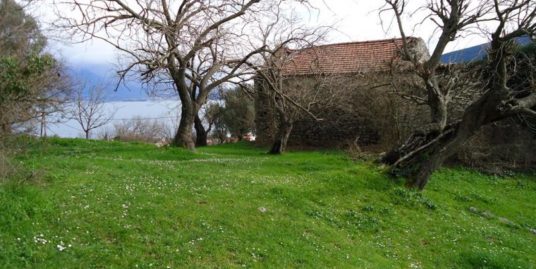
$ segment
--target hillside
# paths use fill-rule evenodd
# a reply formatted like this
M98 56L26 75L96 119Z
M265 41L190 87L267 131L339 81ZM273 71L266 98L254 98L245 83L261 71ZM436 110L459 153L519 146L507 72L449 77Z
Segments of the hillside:
M60 139L52 139L45 142L30 141L27 151L18 158L22 165L35 171L33 180L20 183L3 183L0 187L0 268L227 268L231 267L276 268L302 267L317 268L534 268L536 261L536 177L527 175L500 178L462 169L444 169L435 175L427 189L422 194L409 191L385 177L380 167L364 162L352 162L341 152L293 152L280 156L267 156L263 150L243 144L208 147L192 153L177 149L157 149L152 145L127 143Z

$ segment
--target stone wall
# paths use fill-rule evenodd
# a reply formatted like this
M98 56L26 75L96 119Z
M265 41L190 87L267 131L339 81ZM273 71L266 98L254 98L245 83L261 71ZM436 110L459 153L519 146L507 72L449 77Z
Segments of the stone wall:
M417 127L426 123L428 117L422 117L427 114L426 107L417 107L410 105L397 94L393 90L388 84L388 74L354 74L346 76L330 77L327 83L325 78L303 76L291 78L286 81L288 91L304 91L311 90L319 85L319 80L323 80L321 84L325 91L338 96L328 96L324 98L333 98L332 104L312 107L311 111L323 120L317 121L306 115L301 115L295 123L289 141L289 147L340 148L357 141L360 146L373 146L378 150L385 150L400 142ZM256 99L256 108L257 144L262 145L270 145L277 126L276 118L269 92L259 80L256 84L258 95Z
M264 80L257 78L255 81L255 117L256 139L256 144L263 146L270 145L273 141L275 133L277 130L277 124L276 120L277 116L274 109L273 104L273 93L268 90L268 86Z
M485 127L467 143L463 148L453 159L455 161L471 167L492 173L502 173L506 170L527 170L536 168L536 134L528 129L517 118L512 118Z
M304 116L296 121L289 142L289 147L308 148L345 148L356 140L362 149L375 152L384 152L404 141L416 129L429 123L430 114L427 106L418 106L402 98L389 86L385 86L389 74L356 75L332 79L328 86L340 88L343 101L329 108L318 108L313 112L325 120L318 122ZM518 119L510 119L484 128L463 147L463 149L451 160L490 172L515 169L525 170L536 168L536 135L523 126ZM270 145L277 127L276 115L271 104L272 96L258 81L256 84L258 95L256 99L257 144L264 146ZM307 77L299 77L288 80L288 85L303 90L315 83L315 78ZM461 115L460 106L452 105L451 115ZM403 90L411 93L412 88Z

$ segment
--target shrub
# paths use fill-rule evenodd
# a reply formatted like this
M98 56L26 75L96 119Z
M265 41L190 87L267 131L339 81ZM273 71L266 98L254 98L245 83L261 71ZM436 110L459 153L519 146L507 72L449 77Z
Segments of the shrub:
M13 135L0 138L0 183L11 182L17 182L19 183L29 181L35 181L41 178L42 171L38 171L32 170L20 165L12 159L15 158L13 157L22 155L29 149L35 146L33 143L34 139L28 136L22 135L16 136Z
M112 131L107 131L99 137L105 139L111 138L122 141L135 141L153 143L159 142L163 140L169 140L172 136L172 131L169 125L164 122L155 119L149 120L143 119L139 117L135 117L135 118L123 121L114 125Z

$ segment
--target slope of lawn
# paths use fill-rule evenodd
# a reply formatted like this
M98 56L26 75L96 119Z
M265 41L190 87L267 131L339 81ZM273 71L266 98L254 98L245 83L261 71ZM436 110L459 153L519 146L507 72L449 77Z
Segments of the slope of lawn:
M352 162L341 152L293 152L280 156L268 156L262 150L243 144L227 145L204 148L192 153L177 149L157 149L152 145L129 143L52 139L44 142L30 141L29 149L17 159L21 165L35 172L32 180L21 182L5 182L0 184L0 268L234 268L290 268L535 268L536 261L536 176L519 175L503 178L483 175L473 171L460 169L444 169L436 174L423 194L409 191L385 177L381 168L369 163Z

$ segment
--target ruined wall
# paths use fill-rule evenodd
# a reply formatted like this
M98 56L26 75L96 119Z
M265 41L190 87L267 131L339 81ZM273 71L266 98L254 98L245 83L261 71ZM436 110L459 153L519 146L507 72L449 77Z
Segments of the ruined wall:
M417 106L410 101L404 99L389 86L385 85L391 81L388 74L378 74L342 76L333 79L326 85L342 89L342 101L331 107L312 109L317 115L325 120L317 122L303 115L295 124L289 142L289 147L314 148L345 148L357 139L362 149L377 152L384 152L407 139L412 132L420 127L429 123L430 113L427 106ZM491 172L499 172L503 169L517 169L524 170L536 167L536 135L520 124L519 120L512 119L485 127L463 147L461 151L454 157L452 161ZM262 145L270 145L276 130L275 114L267 90L261 91L256 100L257 110L257 144ZM315 78L307 77L295 77L287 82L289 86L302 90L306 89L315 83ZM463 105L451 104L451 115L461 116ZM415 89L407 88L402 90L412 94Z
M273 141L275 133L277 130L277 124L276 120L277 116L274 109L273 104L273 92L269 91L267 83L263 79L256 78L254 88L255 86L255 117L256 139L256 143L263 146L270 145Z
M522 124L517 118L512 118L504 121L492 124L484 127L454 156L453 161L487 172L500 174L508 170L528 170L536 168L536 135Z
M344 76L330 77L328 81L324 78L300 76L288 79L286 83L288 89L299 91L313 90L321 78L323 91L331 93L321 98L334 98L329 102L325 102L316 107L312 105L311 110L322 121L316 121L307 115L302 114L295 123L289 141L289 146L293 147L318 148L342 148L355 141L362 146L373 146L377 150L385 150L399 143L417 127L425 123L429 117L422 117L428 114L425 107L417 107L410 105L397 94L393 90L388 84L388 74L354 74ZM261 82L256 82L258 94L256 104L257 144L262 145L270 145L276 129L276 115L273 110L269 93Z
M289 144L307 147L332 147L343 148L355 142L362 147L368 147L372 150L379 151L385 150L400 142L417 127L426 123L428 118L421 116L427 114L425 107L409 106L406 100L401 99L399 95L394 93L393 89L387 85L387 74L369 74L343 77L338 78L333 86L342 88L345 92L342 101L335 106L327 109L320 109L317 113L326 120L319 122L313 122L307 119L303 119L295 123L295 129L291 136Z

